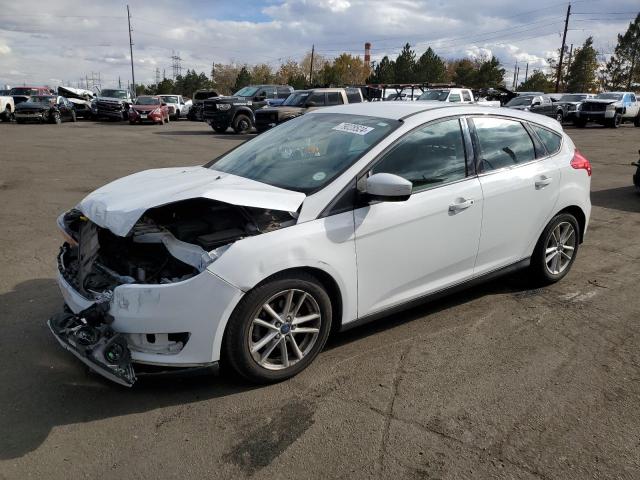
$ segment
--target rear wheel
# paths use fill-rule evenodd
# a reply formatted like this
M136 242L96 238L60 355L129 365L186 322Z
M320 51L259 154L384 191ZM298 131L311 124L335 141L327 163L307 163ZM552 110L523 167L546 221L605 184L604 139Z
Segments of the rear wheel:
M562 111L558 111L556 114L556 119L558 122L558 123L562 124L564 116L563 115Z
M76 122L77 120L77 116L75 111L72 111L71 114L71 120L72 122Z
M293 276L278 277L252 290L243 297L230 318L223 341L223 364L251 382L260 383L272 383L289 378L297 374L309 365L323 348L330 331L332 319L331 301L321 283L314 277L304 272Z
M614 116L614 118L609 121L609 125L607 125L611 128L618 128L620 125L622 120L622 116L620 113L616 113Z
M579 224L573 215L565 213L555 216L546 227L538 241L531 259L530 271L539 283L547 284L555 283L564 277L569 271L577 255L580 235Z
M640 112L639 114L634 120L634 126L636 127L640 127Z
M252 121L247 115L243 114L237 114L233 122L233 128L236 134L241 134L248 133L252 127Z
M10 122L12 114L11 113L11 109L9 105L6 106L6 107L3 115L0 115L1 120L4 122Z
M51 122L55 124L60 124L62 123L62 119L59 111L54 111L50 114Z

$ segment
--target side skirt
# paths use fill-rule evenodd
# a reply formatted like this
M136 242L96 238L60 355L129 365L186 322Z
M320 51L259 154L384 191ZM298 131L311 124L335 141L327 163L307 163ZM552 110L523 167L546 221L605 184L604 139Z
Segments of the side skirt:
M379 319L411 308L428 302L433 301L474 286L515 272L527 268L530 264L530 257L515 263L487 273L480 276L435 292L430 293L404 303L387 308L381 311L369 314L354 321L341 326L340 331L346 331Z

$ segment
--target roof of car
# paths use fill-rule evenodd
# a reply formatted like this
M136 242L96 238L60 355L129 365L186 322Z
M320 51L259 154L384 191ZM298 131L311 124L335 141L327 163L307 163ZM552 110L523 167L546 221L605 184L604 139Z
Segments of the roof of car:
M492 114L520 119L540 124L554 130L561 131L561 127L555 119L534 113L506 108L473 104L454 105L442 102L434 103L380 101L382 102L366 102L326 107L307 113L311 115L327 113L337 113L368 116L398 120L418 114L436 110L441 111L443 117L453 115L463 115L467 114L480 115Z

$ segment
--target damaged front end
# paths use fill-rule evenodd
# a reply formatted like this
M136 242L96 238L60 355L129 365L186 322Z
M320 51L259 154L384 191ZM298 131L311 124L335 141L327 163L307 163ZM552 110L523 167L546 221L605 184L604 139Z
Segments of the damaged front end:
M60 343L95 371L120 384L130 386L137 380L133 366L135 362L161 365L168 356L180 354L194 334L179 320L161 330L153 331L154 318L150 317L146 323L147 330L116 331L112 326L115 313L124 309L122 297L117 295L119 287L153 286L164 287L173 284L179 285L200 274L235 242L249 236L257 235L296 224L295 214L282 211L234 205L205 198L193 198L148 209L125 236L117 235L107 228L99 226L78 209L70 210L59 217L58 224L66 239L58 256L58 268L64 295L71 312L54 315L48 325ZM191 305L183 305L186 311Z

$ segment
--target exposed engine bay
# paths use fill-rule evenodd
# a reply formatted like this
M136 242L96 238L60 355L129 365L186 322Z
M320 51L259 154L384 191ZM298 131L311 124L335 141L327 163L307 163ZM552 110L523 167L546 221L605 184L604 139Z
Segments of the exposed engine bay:
M100 227L74 208L61 216L58 222L68 241L64 243L58 256L59 270L67 281L79 292L89 299L104 300L117 285L134 283L153 284L172 283L188 279L202 271L228 248L233 243L245 237L257 235L296 224L294 214L287 212L232 205L204 198L196 198L165 205L147 210L125 237L113 234L110 230Z

